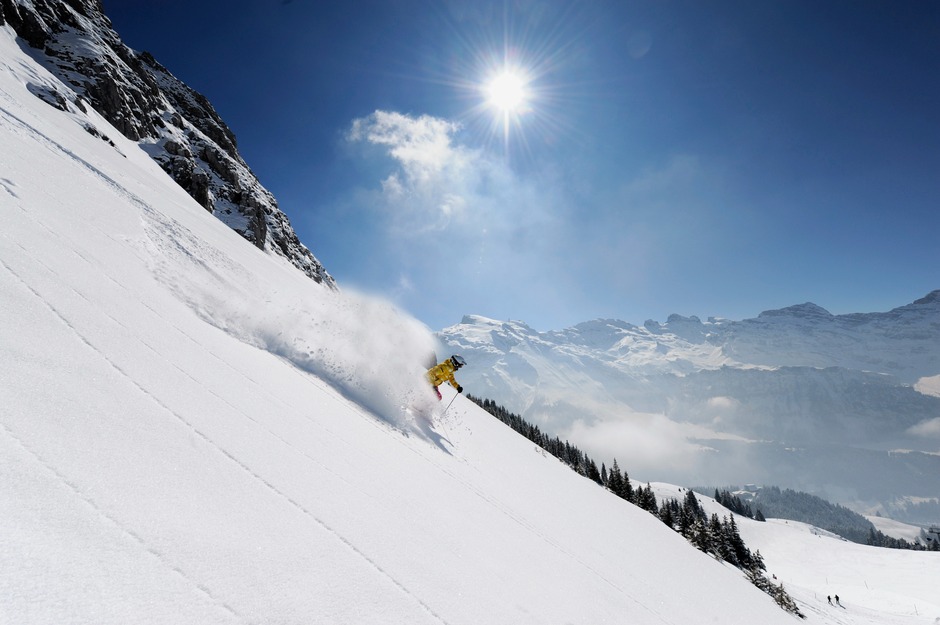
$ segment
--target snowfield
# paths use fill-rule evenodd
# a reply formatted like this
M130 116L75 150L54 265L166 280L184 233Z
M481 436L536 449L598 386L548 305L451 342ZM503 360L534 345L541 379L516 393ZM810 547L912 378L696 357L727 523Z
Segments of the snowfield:
M914 525L875 515L865 515L868 520L872 523L876 530L880 531L886 535L891 537L903 539L910 542L923 544L924 540L921 536L922 528Z
M656 519L572 472L460 396L445 415L422 381L423 365L435 343L428 329L382 301L325 290L280 259L254 248L192 200L140 149L91 111L55 109L30 93L39 87L69 93L23 50L8 27L0 27L0 602L0 624L232 623L469 624L780 624L798 622L745 580L741 572L697 551ZM784 523L753 524L740 521L742 534L817 623L937 623L940 555L867 549ZM821 596L837 591L847 608L829 608ZM114 146L85 129L109 136Z
M940 553L897 550L860 545L808 524L780 519L758 522L735 514L735 520L742 538L752 550L759 549L767 566L767 572L797 600L808 621L848 625L940 623L940 597L936 590L940 584ZM672 485L655 482L652 486L659 501L684 498L685 490ZM695 494L707 514L730 515L729 511L709 497ZM842 605L835 605L836 595ZM831 596L833 605L826 598Z

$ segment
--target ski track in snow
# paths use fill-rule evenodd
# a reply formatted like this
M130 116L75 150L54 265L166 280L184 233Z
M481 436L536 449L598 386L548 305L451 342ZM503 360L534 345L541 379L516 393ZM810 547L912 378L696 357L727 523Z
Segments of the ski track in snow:
M224 601L215 596L209 588L194 579L179 567L172 563L167 556L151 545L142 537L129 527L103 509L66 476L57 470L52 463L44 458L28 445L4 424L0 421L0 429L40 465L53 476L76 497L88 507L105 523L114 527L138 545L141 549L154 558L164 567L182 578L198 592L203 595L230 615L242 622L248 622L246 618Z
M4 178L5 179L0 179L0 189L1 189L14 198L19 198L18 194L15 192L14 188L16 184L9 180Z
M147 216L156 221L161 229L174 235L170 239L176 241L183 239L194 241L198 240L191 231L177 221L156 210L154 207L97 167L30 125L22 119L5 108L0 107L0 114L4 115L11 123L8 128L36 139L38 143L53 153L63 155L70 159L105 184L107 188L139 209ZM177 243L178 248L188 255L193 256L187 247ZM108 238L115 240L113 236L92 224L96 229ZM204 250L208 247L208 243L200 241L199 247ZM218 250L214 250L217 258L225 258ZM15 194L3 185L10 194Z
M64 324L85 345L99 356L134 387L229 461L248 474L278 497L288 503L338 540L406 595L413 599L420 607L437 621L446 625L446 621L421 599L341 533L324 521L308 508L281 490L231 453L218 444L200 429L145 388L79 331L60 311L47 301L1 259L0 264L22 285L27 289ZM216 603L227 608L233 615L241 617L227 605L215 599L210 590L194 581L182 571L164 558L160 553L148 546L140 536L105 512L50 464L30 449L3 424L4 430L19 442L33 456L51 471L78 496L84 500L104 518L118 526L149 552L158 557L162 563L182 575L198 589L212 598ZM63 281L58 281L88 302L87 298ZM108 315L107 317L124 328L120 322ZM53 271L45 265L47 271Z

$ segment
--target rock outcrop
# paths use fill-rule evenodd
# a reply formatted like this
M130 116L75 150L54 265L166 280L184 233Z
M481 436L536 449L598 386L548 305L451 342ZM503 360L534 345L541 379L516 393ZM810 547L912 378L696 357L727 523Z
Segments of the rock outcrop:
M235 136L205 97L181 82L147 52L136 52L125 45L112 27L100 0L0 0L0 25L9 24L23 41L36 51L36 55L74 94L52 93L44 89L34 94L53 106L64 108L66 100L93 107L127 138L137 142L197 202L259 248L282 256L314 280L335 289L334 280L311 252L300 241L272 194L264 188L239 154Z

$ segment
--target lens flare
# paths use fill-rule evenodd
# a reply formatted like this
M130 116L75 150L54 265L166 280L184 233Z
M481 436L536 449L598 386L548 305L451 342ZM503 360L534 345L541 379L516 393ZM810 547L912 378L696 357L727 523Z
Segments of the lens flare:
M490 80L485 89L488 104L497 110L504 113L514 113L524 110L529 95L527 91L527 80L518 72L511 70L505 70Z

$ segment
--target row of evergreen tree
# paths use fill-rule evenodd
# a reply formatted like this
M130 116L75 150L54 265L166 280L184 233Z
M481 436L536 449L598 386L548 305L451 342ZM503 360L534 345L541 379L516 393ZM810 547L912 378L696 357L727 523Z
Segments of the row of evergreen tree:
M714 499L726 508L735 513L762 522L766 520L760 509L757 509L756 513L752 511L750 504L746 501L726 490L721 490L715 489Z
M650 485L634 487L627 473L621 470L615 458L609 471L604 463L600 466L582 451L568 442L546 434L537 427L492 401L468 395L469 398L495 417L566 464L575 471L603 486L619 497L658 517L667 526L683 535L689 542L702 551L742 569L753 584L771 595L782 608L804 618L797 605L780 584L773 584L762 572L767 570L759 551L752 553L740 535L732 513L720 519L717 514L708 515L691 490L687 490L683 500L671 499L659 504Z

